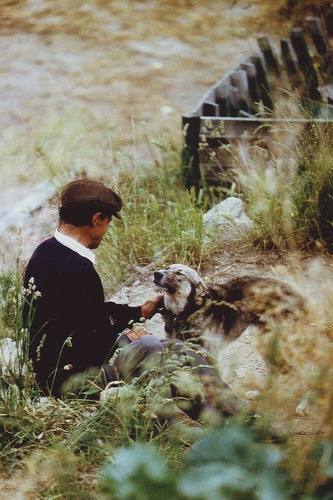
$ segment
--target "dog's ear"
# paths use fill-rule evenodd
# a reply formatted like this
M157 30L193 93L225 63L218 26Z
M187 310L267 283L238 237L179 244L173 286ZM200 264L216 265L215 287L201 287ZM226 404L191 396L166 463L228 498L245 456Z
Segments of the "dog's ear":
M208 288L206 284L202 279L196 286L195 291L195 301L196 305L201 306L205 303L206 300L208 296L209 298L209 292Z

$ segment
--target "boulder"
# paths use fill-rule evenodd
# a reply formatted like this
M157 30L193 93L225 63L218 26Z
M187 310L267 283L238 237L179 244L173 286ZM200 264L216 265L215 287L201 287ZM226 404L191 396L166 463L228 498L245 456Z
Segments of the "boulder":
M204 214L203 219L206 234L212 234L213 231L218 238L225 240L236 240L240 239L245 236L243 235L253 228L254 222L244 213L244 205L242 200L236 197L229 197L218 204Z

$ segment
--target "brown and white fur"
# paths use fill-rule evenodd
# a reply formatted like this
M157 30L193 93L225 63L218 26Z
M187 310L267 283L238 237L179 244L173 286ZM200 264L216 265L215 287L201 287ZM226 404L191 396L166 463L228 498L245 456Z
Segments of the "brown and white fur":
M164 309L162 313L165 323L165 329L167 337L201 342L215 357L222 342L232 341L240 337L247 328L254 326L259 332L269 328L275 322L283 321L287 319L292 322L297 320L305 309L304 301L300 295L284 282L277 280L255 276L244 276L233 278L222 284L207 284L194 269L182 264L173 264L166 268L155 271L153 279L154 285L164 293ZM308 402L304 399L297 408L296 413L303 416L307 411Z

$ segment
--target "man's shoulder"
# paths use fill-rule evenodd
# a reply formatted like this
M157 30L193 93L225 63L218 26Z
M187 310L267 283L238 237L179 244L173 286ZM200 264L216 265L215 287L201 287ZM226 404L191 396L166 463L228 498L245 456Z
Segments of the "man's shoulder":
M81 263L86 265L89 263L88 259L82 258L79 254L57 241L56 237L50 237L38 245L31 258L34 261L51 260L54 264L58 261L66 262L71 261L73 265L73 263Z
M54 236L51 236L43 241L38 245L36 249L50 247L54 246L56 242L56 238L55 240Z
M33 277L38 290L43 294L52 287L56 290L68 283L73 282L74 284L81 283L85 280L90 283L96 279L96 272L91 262L60 243L53 237L52 237L39 244L29 260L26 268L24 282L26 287L29 280Z
M57 241L53 236L49 238L40 243L35 250L33 254L34 257L34 255L45 254L49 252L60 252L64 251L63 245L57 242Z

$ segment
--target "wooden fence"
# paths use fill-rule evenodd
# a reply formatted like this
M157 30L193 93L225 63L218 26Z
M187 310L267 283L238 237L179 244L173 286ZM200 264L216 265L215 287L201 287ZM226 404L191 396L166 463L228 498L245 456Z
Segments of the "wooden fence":
M183 138L182 163L187 187L200 188L203 177L208 184L218 184L223 179L232 182L232 173L237 166L233 150L234 146L248 148L255 143L270 150L277 141L291 140L290 133L315 121L325 126L331 127L333 122L333 50L331 44L333 33L333 3L326 7L323 18L309 16L305 21L305 28L293 28L290 33L290 38L280 40L279 52L270 36L261 36L258 40L259 50L211 87L198 104L194 111L182 117Z

